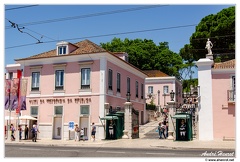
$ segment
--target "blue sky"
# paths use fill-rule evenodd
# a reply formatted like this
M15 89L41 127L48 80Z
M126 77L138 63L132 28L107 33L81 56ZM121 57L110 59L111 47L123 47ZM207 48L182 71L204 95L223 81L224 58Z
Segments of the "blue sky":
M54 49L58 41L67 41L74 43L87 39L97 44L109 42L115 37L123 39L127 38L132 39L140 38L143 39L151 39L157 44L164 41L169 42L170 51L171 50L177 53L185 44L189 43L189 38L195 31L195 27L201 20L201 19L210 14L215 14L223 9L234 5L213 4L201 5L188 5L184 4L174 5L175 4L166 5L166 4L144 9L119 13L114 12L121 10L130 10L149 5L147 4L139 5L132 5L128 4L124 5L108 5L104 4L98 5L89 5L79 4L71 5L41 4L37 6L22 8L17 8L19 7L26 6L26 4L16 5L10 4L12 5L5 5L4 32L5 50L4 65L14 63L14 59L27 57ZM25 27L25 29L21 29L24 33L19 32L16 28L12 28L8 20L17 24L21 27ZM130 34L122 34L107 36L100 36L103 35L149 30L152 29L162 29L145 32L138 32ZM89 16L98 13L104 13L106 12L114 13L116 14L107 14L96 16ZM197 78L197 71L195 70L194 78ZM51 23L39 23L47 20ZM82 16L83 18L72 19L78 16ZM62 18L66 21L56 21ZM37 45L38 40L44 43L38 44ZM188 25L194 25L187 27L179 27L182 26L187 26ZM33 23L35 25L29 25L29 23Z

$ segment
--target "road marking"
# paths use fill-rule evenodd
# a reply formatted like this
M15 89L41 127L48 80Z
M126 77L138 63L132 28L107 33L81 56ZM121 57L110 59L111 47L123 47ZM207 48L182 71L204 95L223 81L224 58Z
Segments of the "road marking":
M162 154L167 155L165 154L170 155L176 155L173 153L153 153L149 152L145 154Z
M96 152L107 153L126 153L124 152L120 152L108 151L98 151Z
M18 149L25 150L42 150L40 149L36 149L32 148L28 149L30 148L20 148Z
M76 151L78 152L80 150L56 150L59 151L65 151L63 152L67 151L71 151L69 152Z

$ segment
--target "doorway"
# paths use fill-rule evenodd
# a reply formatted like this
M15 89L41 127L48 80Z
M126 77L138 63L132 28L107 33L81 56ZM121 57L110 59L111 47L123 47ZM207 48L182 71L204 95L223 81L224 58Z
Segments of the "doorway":
M90 130L89 127L90 123L89 125L89 117L80 117L80 126L79 124L80 129L83 128L84 132L84 139L87 140L89 139Z
M54 117L53 130L53 139L61 139L62 135L62 117Z

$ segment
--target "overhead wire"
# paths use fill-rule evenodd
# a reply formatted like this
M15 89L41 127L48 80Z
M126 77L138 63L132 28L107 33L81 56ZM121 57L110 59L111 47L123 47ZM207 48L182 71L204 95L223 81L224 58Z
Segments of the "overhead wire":
M7 11L19 9L25 8L39 6L37 5L28 5L26 6L16 7L5 9L5 11Z
M94 13L83 15L68 17L53 19L46 20L40 21L36 21L34 22L22 23L18 25L24 26L37 25L41 24L57 22L62 21L67 21L76 19L87 18L91 17L107 15L120 13L136 11L141 10L153 8L169 6L170 5L151 5L147 6L144 6L131 8L118 10L109 11ZM7 26L4 28L8 29L12 27L11 26Z
M87 39L92 38L103 37L117 35L131 34L143 32L149 32L161 30L175 29L180 28L184 28L194 26L197 24L191 24L189 25L176 26L168 27L161 28L149 29L143 30L133 31L125 32L115 33L105 34L99 35L89 36L83 37L73 38L69 38L63 40L69 41L68 40ZM33 44L26 44L14 46L4 48L7 49L21 47L26 46L33 45L36 43L31 43ZM57 42L55 41L46 41L44 42L41 43L48 43Z

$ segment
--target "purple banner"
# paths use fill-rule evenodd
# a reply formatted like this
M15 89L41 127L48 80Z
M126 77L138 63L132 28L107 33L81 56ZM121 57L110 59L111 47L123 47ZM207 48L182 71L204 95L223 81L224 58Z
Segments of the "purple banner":
M11 80L5 80L5 110L8 110L10 105L10 94L11 84Z
M13 110L17 109L18 103L18 97L19 83L19 78L15 78L12 80L11 87L11 91L10 95L11 103L10 108L11 106L11 110Z

